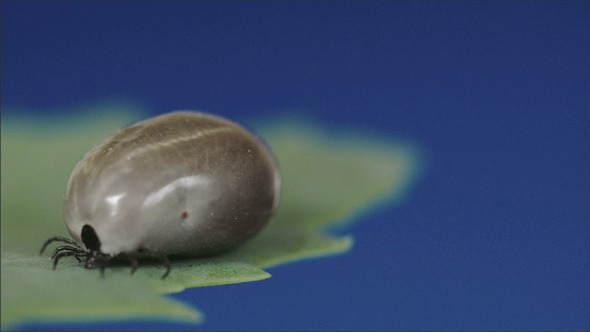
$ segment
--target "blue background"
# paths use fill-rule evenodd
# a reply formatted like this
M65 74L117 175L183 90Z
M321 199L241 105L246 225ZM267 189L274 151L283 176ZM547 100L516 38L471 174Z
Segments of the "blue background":
M349 254L272 268L269 281L194 289L173 296L196 304L208 315L202 326L140 321L105 324L23 325L24 329L340 329L434 330L438 329L589 330L589 99L590 83L589 2L96 2L2 2L2 7L2 105L65 113L69 108L119 97L141 103L153 114L184 108L207 110L245 122L290 109L304 110L328 125L353 127L412 138L429 150L429 168L404 205L372 212L347 231L355 235L356 245Z

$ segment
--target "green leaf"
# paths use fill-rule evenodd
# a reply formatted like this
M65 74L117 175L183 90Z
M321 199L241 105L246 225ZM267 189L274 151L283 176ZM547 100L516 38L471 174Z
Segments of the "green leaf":
M280 207L270 224L258 236L232 252L207 258L177 259L172 262L172 271L168 278L161 280L162 265L145 261L132 277L129 266L117 264L107 269L105 278L101 280L97 271L86 270L73 259L63 259L54 272L48 253L39 258L38 251L44 240L53 235L69 236L62 221L62 197L71 170L88 149L122 126L138 120L140 113L121 106L113 105L67 113L76 114L75 119L51 118L38 122L26 117L3 117L1 140L1 244L2 254L1 315L3 328L23 320L108 319L148 317L199 322L203 317L196 309L159 295L181 291L186 288L254 281L271 277L262 268L308 258L345 252L352 247L352 236L338 236L329 233L329 228L344 225L365 209L381 204L392 204L400 201L418 174L418 152L412 145L374 137L368 133L332 132L300 119L275 119L257 127L259 133L271 147L278 159L283 177L283 188Z

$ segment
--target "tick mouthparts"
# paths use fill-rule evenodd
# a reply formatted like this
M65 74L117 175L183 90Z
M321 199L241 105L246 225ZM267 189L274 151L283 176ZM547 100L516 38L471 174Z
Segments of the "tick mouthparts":
M95 261L107 256L107 255L95 250L96 251L90 251L90 254L89 254L84 267L87 269L92 269L94 265Z

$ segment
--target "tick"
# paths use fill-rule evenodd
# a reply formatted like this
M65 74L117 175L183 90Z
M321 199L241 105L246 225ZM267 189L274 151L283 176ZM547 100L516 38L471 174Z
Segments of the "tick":
M142 121L120 130L91 149L75 167L68 182L64 198L64 218L66 227L73 239L53 236L42 245L41 254L51 242L62 242L68 245L56 247L52 255L54 270L61 258L71 256L80 261L85 258L85 268L90 269L98 262L102 274L107 262L115 258L130 261L133 273L138 267L138 257L147 255L160 258L167 268L162 278L170 273L169 256L200 256L216 254L233 249L252 237L267 224L278 204L281 180L275 159L267 147L254 135L236 123L214 115L188 111L182 111L162 115Z

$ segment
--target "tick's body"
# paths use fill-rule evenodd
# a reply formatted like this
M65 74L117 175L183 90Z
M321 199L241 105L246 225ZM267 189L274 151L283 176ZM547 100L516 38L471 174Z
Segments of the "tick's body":
M153 250L166 255L207 255L231 249L252 236L266 224L278 202L280 179L273 157L259 140L240 126L219 117L193 112L175 112L149 119L124 128L89 151L75 168L70 178L64 200L65 223L74 240L90 251L97 251L106 255L134 254L143 249ZM85 233L94 231L99 241L98 248L93 248L88 236L83 236L82 230L86 224Z

